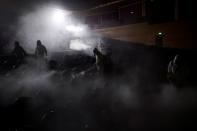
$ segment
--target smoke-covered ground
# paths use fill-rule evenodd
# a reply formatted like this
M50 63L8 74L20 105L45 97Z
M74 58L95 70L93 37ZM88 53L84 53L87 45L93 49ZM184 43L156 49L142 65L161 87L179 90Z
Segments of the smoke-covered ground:
M1 73L0 81L1 81L0 89L1 119L2 130L33 130L52 131L69 130L73 131L78 130L113 130L117 131L134 130L162 130L178 128L195 128L197 112L196 113L197 95L196 85L192 85L188 84L184 85L180 88L174 86L167 81L166 75L167 65L169 61L177 53L190 55L191 51L185 51L168 49L164 49L152 47L127 44L119 41L110 40L106 40L106 43L111 43L111 56L113 63L113 73L105 75L97 73L94 66L94 57L84 57L84 54L70 55L64 53L54 54L54 58L64 57L58 61L59 68L50 68L47 64L40 67L37 63L36 59L32 57L28 57L25 63L15 69L11 69L6 72ZM188 56L183 60L194 59ZM64 59L68 60L65 63Z

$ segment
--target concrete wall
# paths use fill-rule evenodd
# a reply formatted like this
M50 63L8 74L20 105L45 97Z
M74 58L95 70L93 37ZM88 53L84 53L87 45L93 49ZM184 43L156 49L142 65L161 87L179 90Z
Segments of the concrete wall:
M161 32L165 33L164 40L163 39L165 48L166 47L181 48L190 48L197 47L196 39L197 39L197 32L196 28L195 23L183 22L169 22L171 23L153 24L143 23L127 25L124 26L112 27L101 29L96 29L96 31L100 33L104 36L110 38L119 40L145 44L150 45L154 45L154 40L155 32Z

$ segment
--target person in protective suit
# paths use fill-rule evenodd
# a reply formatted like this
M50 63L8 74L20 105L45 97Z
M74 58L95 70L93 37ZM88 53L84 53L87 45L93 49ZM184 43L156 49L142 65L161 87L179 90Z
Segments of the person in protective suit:
M35 56L38 58L43 58L44 59L47 55L47 51L46 47L42 44L40 40L37 40L37 46L35 52Z

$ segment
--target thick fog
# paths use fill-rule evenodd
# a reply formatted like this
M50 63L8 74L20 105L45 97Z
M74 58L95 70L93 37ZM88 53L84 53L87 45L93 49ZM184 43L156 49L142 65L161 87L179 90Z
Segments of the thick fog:
M99 36L88 28L88 26L84 24L82 20L79 20L72 11L67 10L63 8L51 5L42 5L44 6L39 6L29 11L24 13L18 18L18 22L16 28L15 26L16 32L16 34L14 39L12 41L17 40L23 45L26 50L32 53L34 52L37 40L41 40L42 42L47 48L50 52L62 52L70 48L70 47L77 50L85 50L89 48L93 48L101 40ZM75 45L76 42L76 47Z

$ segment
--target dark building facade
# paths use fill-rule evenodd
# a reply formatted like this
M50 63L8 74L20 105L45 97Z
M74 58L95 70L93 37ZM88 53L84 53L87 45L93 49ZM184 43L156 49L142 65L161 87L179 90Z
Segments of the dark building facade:
M114 1L86 10L84 14L86 23L95 30L100 33L105 37L109 37L110 38L119 40L150 45L156 45L155 36L159 32L165 35L162 38L161 46L177 48L191 48L196 47L196 22L195 7L195 3L191 1L179 0L114 0Z
M195 7L194 7L193 3L184 1L182 0L115 0L115 1L107 3L102 5L98 5L98 6L86 11L86 23L90 25L91 27L100 28L104 27L121 25L144 22L148 22L150 24L155 24L164 22L168 22L180 20L193 20L197 17L194 17L194 11Z

